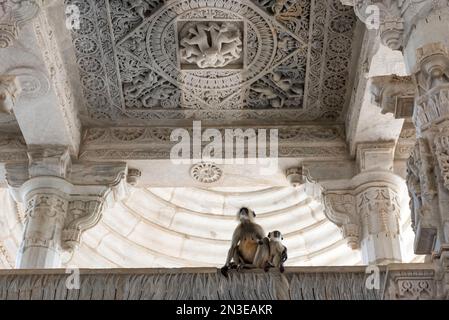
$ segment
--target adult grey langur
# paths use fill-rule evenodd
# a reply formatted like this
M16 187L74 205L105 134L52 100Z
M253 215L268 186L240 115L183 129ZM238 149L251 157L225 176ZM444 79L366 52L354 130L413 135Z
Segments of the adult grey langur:
M254 222L256 215L253 211L243 206L238 212L237 216L240 222L233 233L231 246L228 253L225 265L221 269L222 274L227 277L229 268L240 268L240 265L249 264L253 264L255 255L259 245L258 242L264 238L265 232L261 226ZM231 264L231 259L233 260L233 264Z

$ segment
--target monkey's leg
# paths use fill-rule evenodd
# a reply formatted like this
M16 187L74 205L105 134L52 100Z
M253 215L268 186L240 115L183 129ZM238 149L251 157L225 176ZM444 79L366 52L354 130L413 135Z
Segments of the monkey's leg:
M285 269L283 264L281 264L279 268L280 272L283 273L284 273Z

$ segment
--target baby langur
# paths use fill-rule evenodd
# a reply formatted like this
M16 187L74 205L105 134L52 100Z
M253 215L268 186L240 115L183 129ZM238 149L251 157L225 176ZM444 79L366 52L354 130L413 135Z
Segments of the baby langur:
M260 268L267 272L270 267L275 267L279 268L281 272L284 272L284 268L283 264L287 259L287 249L281 242L283 239L282 234L278 231L275 231L268 233L268 236L259 241L257 250L252 264L247 263L239 265L239 268Z
M221 270L222 274L227 277L229 268L234 267L240 268L240 265L245 264L253 264L255 255L258 248L258 242L264 238L265 232L261 226L254 222L256 215L252 210L244 207L240 209L237 216L240 222L233 233L231 246L228 253L225 265ZM232 259L235 264L231 265L231 259Z
M280 231L273 231L268 234L269 241L270 255L270 265L279 269L282 274L285 271L283 263L284 264L288 257L287 254L287 249L282 243L283 237Z

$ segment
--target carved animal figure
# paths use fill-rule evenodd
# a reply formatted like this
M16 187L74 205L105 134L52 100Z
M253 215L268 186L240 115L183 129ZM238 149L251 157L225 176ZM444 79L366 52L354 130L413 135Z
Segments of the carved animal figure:
M242 264L253 264L255 255L258 248L258 242L264 238L265 232L261 226L254 222L256 215L252 210L244 207L240 209L237 216L240 222L234 231L232 238L231 246L228 253L225 265L221 270L223 275L228 276L228 270L232 267L238 267ZM231 258L234 264L231 266Z
M259 98L268 100L272 108L282 108L285 102L284 98L279 96L274 90L274 89L267 86L256 85L251 88L255 92L259 93Z
M126 3L129 9L134 10L143 20L145 17L145 12L149 10L150 9L149 4L142 0L127 0Z
M303 97L303 87L300 83L295 83L290 79L286 77L281 73L277 72L273 72L272 74L272 78L273 82L285 92L290 95L299 96Z
M181 51L181 56L188 62L197 64L199 68L216 67L222 67L239 58L242 51L242 43L240 37L240 31L231 25L226 23L221 24L213 23L205 24L201 23L189 29L187 36L182 39L180 43L183 47Z

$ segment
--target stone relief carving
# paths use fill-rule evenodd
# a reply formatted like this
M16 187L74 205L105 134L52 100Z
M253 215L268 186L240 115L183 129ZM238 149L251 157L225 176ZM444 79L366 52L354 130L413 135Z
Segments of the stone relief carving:
M414 115L414 121L418 131L423 130L432 122L448 116L449 113L445 107L449 100L449 69L449 51L442 43L434 43L425 46L417 50L418 69L414 76L418 87L418 97L416 103L416 111Z
M435 205L437 191L433 161L429 148L425 139L419 138L416 143L415 147L407 163L407 176L406 180L411 200L410 201L412 227L417 235L418 240L415 249L415 253L430 253L433 247L437 231L437 224L435 220L435 214L433 209Z
M208 184L216 182L220 180L223 175L223 171L220 167L213 163L207 162L203 162L196 164L191 168L190 172L193 179L199 182Z
M48 78L46 74L42 71L34 68L26 67L20 67L7 70L8 75L15 76L18 82L21 89L20 99L34 99L39 98L45 95L49 92L50 88L50 83Z
M95 226L100 220L102 216L104 201L100 196L96 199L83 199L70 201L68 205L67 214L62 232L62 245L64 250L74 250L81 242L81 237L83 232Z
M119 127L117 128L91 128L86 130L83 135L80 157L84 159L125 159L168 159L170 155L170 150L174 143L170 141L170 136L173 129L164 127L152 128ZM296 127L280 128L278 133L279 143L279 156L284 157L303 157L330 158L348 159L348 152L344 136L344 130L342 126L300 126ZM220 130L221 137L225 137L226 133L226 127ZM191 128L186 128L187 129L192 137Z
M360 248L360 245L362 229L361 221L356 209L356 198L351 193L343 193L325 192L324 195L326 217L330 219L335 224L340 227L344 238L347 239L349 247L356 249Z
M400 230L399 222L400 218L400 206L398 196L395 191L385 187L379 187L375 188L369 188L357 195L357 201L358 211L360 214L367 233L373 235L377 235L381 232L390 237L394 237L399 236Z
M219 68L224 67L241 58L243 49L242 34L238 25L227 22L210 22L204 23L198 22L193 24L187 23L180 32L180 52L181 64L184 63L194 64L200 68Z
M55 194L35 194L30 196L26 204L26 221L24 233L24 242L23 240L20 251L25 252L30 247L42 247L56 249L54 250L60 249L58 238L61 236L63 224L67 211L67 200L62 197Z
M15 76L0 76L0 113L11 114L13 113L13 107L15 104L17 99L20 92L20 86Z
M85 84L85 98L91 117L97 120L118 120L128 118L148 121L164 119L205 119L216 120L261 119L266 118L279 119L330 120L339 117L345 104L346 82L351 52L351 41L355 20L350 8L342 6L338 0L326 0L330 4L319 3L312 9L309 1L302 0L278 1L257 3L267 9L264 13L250 1L232 1L224 2L207 0L200 6L198 0L154 1L142 1L131 6L118 0L83 1L81 8L83 24L81 30L73 30L73 40L81 73L81 82ZM205 50L215 50L220 47L226 58L219 60L220 54L212 54L213 59L207 63L202 55ZM313 45L309 62L307 56L310 37ZM329 40L329 47L321 46L326 36ZM309 21L313 16L314 22L311 29ZM72 4L76 0L66 0L66 4ZM236 71L245 66L245 72ZM99 30L94 27L101 21ZM206 73L201 66L208 69ZM212 113L210 109L219 110Z
M3 0L0 4L0 48L6 48L13 45L14 41L18 39L19 33L19 28L23 27L27 22L35 17L38 13L42 4L42 0Z
M435 271L430 268L427 270L421 270L418 268L415 270L392 270L388 272L388 279L386 279L386 283L384 291L384 299L389 300L420 300L435 299L437 294L435 276Z

